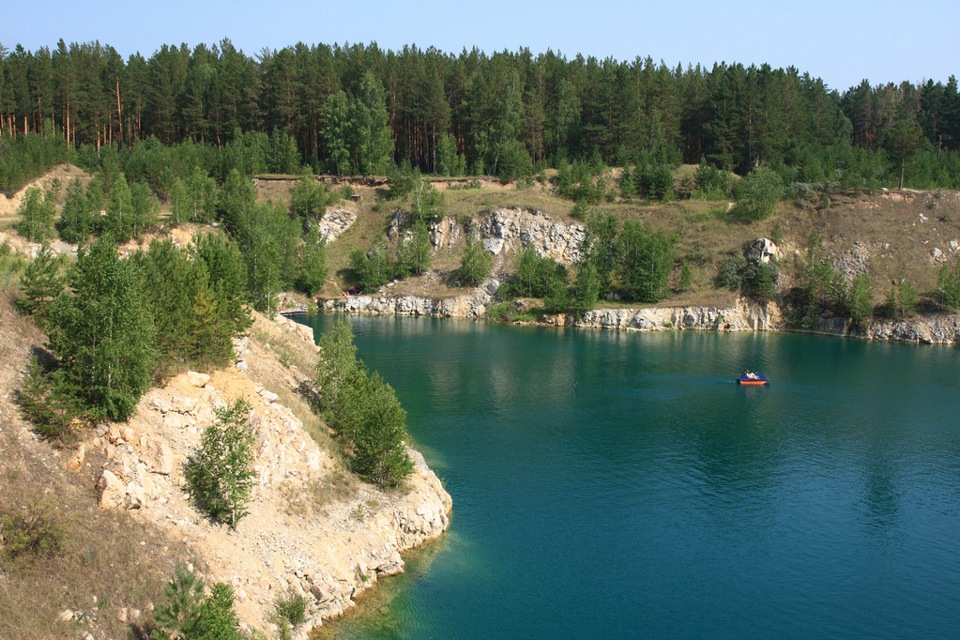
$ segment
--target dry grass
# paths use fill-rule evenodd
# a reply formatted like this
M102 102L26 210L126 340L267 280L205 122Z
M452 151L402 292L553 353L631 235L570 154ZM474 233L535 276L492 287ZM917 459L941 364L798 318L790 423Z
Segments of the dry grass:
M0 389L9 390L0 399L0 415L0 514L38 517L63 533L61 550L47 554L22 553L14 557L0 545L0 638L37 639L81 636L84 630L99 638L130 638L149 616L144 612L136 619L133 611L145 612L149 604L157 602L176 565L191 561L190 549L137 521L125 512L101 511L97 505L94 487L103 461L90 454L77 471L70 471L63 465L75 451L56 449L32 436L13 402L13 392L29 359L31 346L42 344L44 337L30 320L20 317L12 308L8 296L0 294ZM67 609L76 612L73 621L61 622L57 617ZM127 622L121 620L125 608Z
M173 574L177 564L189 562L192 556L186 547L137 522L124 512L102 511L97 507L91 489L95 481L91 474L81 485L34 469L3 473L4 509L25 511L36 510L39 505L53 505L46 514L52 524L64 531L62 551L46 555L21 554L15 558L4 557L0 562L0 637L21 639L65 637L79 637L84 630L97 637L125 638L135 634L149 620L148 605L161 601L163 587ZM67 609L73 612L73 620L61 621L58 616Z
M288 516L312 519L324 516L329 506L350 500L359 493L362 485L356 477L341 468L328 474L321 480L313 479L306 486L295 489L285 485L280 488L286 503L285 511Z
M339 449L324 421L313 412L307 397L310 392L308 381L314 377L317 363L317 354L313 349L307 348L301 336L291 334L259 314L255 314L254 322L249 331L252 338L251 355L247 360L251 376L269 390L278 394L280 403L289 408L302 423L305 430L320 446L337 458ZM274 357L266 357L259 349L268 349Z
M890 193L834 195L825 209L802 209L788 201L781 202L774 215L763 221L745 223L730 218L728 202L685 201L651 205L635 202L606 202L593 207L625 219L637 219L677 236L677 257L691 268L691 288L662 300L659 305L726 304L735 300L731 293L714 289L713 281L718 264L727 254L740 252L746 243L759 237L777 238L783 252L780 263L781 283L788 286L805 256L809 238L815 233L836 264L849 263L853 254L865 256L872 280L875 302L881 303L890 283L904 279L914 284L923 299L933 299L940 264L931 258L935 247L954 261L956 254L950 252L950 241L960 241L960 193L949 191L919 192L907 191ZM569 215L574 203L555 196L549 186L537 182L525 189L484 179L478 181L480 188L461 188L464 182L433 178L433 185L444 192L447 214L459 220L472 219L498 207L535 209L561 222L576 222ZM403 203L385 200L384 191L359 185L360 202L343 204L359 213L357 223L327 249L331 276L321 295L337 296L348 282L350 253L356 249L365 250L385 234L394 209ZM449 274L459 266L460 246L455 244L450 250L434 253L431 275L403 280L392 289L391 293L443 297L463 293L449 285ZM273 180L261 185L261 197L286 201L293 183ZM694 175L695 164L679 168L677 176ZM679 286L679 268L670 284Z

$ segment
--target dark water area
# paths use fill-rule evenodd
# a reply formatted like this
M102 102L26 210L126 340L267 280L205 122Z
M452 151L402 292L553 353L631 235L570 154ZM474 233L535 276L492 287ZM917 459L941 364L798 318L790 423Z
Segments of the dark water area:
M410 434L454 499L453 525L443 540L409 556L407 574L381 582L375 595L330 633L342 638L960 638L960 351L954 348L876 343L796 335L673 332L647 334L512 327L458 320L352 317L358 355L393 386L407 411ZM765 387L741 387L732 380L747 367L764 373L773 381ZM319 315L303 318L322 332L336 317Z

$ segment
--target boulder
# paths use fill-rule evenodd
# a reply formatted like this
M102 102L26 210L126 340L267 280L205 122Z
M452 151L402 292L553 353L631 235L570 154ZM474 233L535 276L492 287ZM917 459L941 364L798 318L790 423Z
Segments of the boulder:
M173 452L169 445L161 439L152 437L145 436L140 439L140 456L150 472L165 475L169 475L174 471L175 460Z
M192 397L177 395L170 398L172 410L181 413L189 413L195 410L197 405L197 399Z
M779 250L776 244L771 240L767 238L758 238L749 245L745 251L745 256L749 259L760 264L765 264L769 263L771 259L776 259L779 254Z
M110 509L119 507L123 505L126 497L126 488L119 478L110 470L104 469L97 483L98 501L100 508L105 509Z
M188 371L186 375L189 383L194 386L200 388L204 387L209 382L210 378L210 374L201 373L192 371Z

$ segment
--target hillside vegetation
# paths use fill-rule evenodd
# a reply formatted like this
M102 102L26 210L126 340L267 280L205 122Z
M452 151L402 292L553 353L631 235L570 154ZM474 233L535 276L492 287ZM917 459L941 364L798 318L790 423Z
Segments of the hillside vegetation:
M5 204L6 230L0 233L4 279L0 307L0 416L0 472L5 556L0 581L0 637L58 637L67 629L88 629L105 637L121 637L126 631L150 629L149 605L163 601L162 591L177 567L189 564L211 580L228 579L240 570L230 564L225 532L191 512L185 497L133 495L151 525L123 510L102 510L95 489L102 469L117 469L117 442L125 441L125 431L81 431L81 448L61 448L38 438L21 416L16 399L33 352L41 351L47 340L38 325L12 308L23 273L40 246L19 234L28 187ZM441 298L460 295L466 287L457 278L469 231L496 211L515 210L577 229L605 215L661 232L674 243L666 287L656 306L729 306L750 292L718 285L717 276L731 259L743 264L745 246L758 238L772 238L778 247L778 278L772 297L786 306L809 275L812 260L821 258L844 287L868 272L872 310L882 315L890 292L909 282L918 296L911 314L944 311L940 289L943 266L952 267L960 256L960 192L945 190L855 190L834 188L808 201L795 197L776 202L772 210L757 218L739 216L733 190L725 197L654 200L624 196L611 187L585 201L561 197L562 179L557 172L544 172L535 179L511 183L478 178L428 179L421 186L435 205L429 224L443 239L430 249L430 268L386 283L384 293ZM410 221L422 205L408 194L394 198L388 181L272 175L248 182L252 198L239 209L296 222L302 214L321 224L342 220L323 252L324 273L317 295L338 298L358 281L354 259L379 244L392 257L410 234ZM249 359L249 371L239 376L230 364L210 382L225 397L245 388L275 389L326 451L323 482L295 487L262 480L252 518L276 519L260 502L312 517L318 508L353 523L344 530L354 532L359 522L380 523L382 510L397 508L395 494L379 492L345 473L346 460L301 397L304 372L315 368L315 353L301 361L303 347L282 338L264 316L257 316L246 351L255 350L256 357L229 355ZM160 202L153 220L118 248L122 256L149 249L151 240L166 238L185 246L209 232L229 237L247 223L223 209L224 184L215 213L178 222L173 202ZM47 229L53 236L69 197L55 183L76 180L84 190L101 177L65 165L36 180L37 193L49 195L55 211ZM167 394L181 395L194 388L181 374L171 388L155 391L135 409L134 434L154 433ZM256 627L267 619L272 600L251 601L252 582L236 578L243 595L238 604L241 619ZM506 285L520 268L524 248L519 242L498 254L490 274ZM350 594L320 585L313 615L339 611L350 604ZM36 551L10 554L12 530L21 530L26 522L35 528ZM286 289L278 272L274 305L312 304L307 294ZM316 185L321 195L336 195L307 213L298 213L305 185ZM186 518L201 528L197 534L169 536L162 527ZM375 553L364 566L388 573L396 567ZM272 576L261 579L309 591L311 583ZM441 508L423 529L434 536L446 521ZM597 174L607 185L623 184L623 169ZM574 287L579 264L561 260L570 287ZM670 177L677 188L697 167L682 167ZM51 246L69 259L77 247L57 239ZM186 457L199 435L180 441L179 455ZM149 501L162 501L174 516L167 520ZM597 306L637 305L636 301L599 300ZM111 213L93 217L93 232ZM171 444L182 436L155 434ZM348 544L337 542L344 554L354 553ZM544 300L532 299L526 308L537 308ZM200 553L206 539L215 545ZM357 575L353 566L337 569Z
M916 287L923 303L920 310L936 310L938 276L944 264L954 264L960 256L960 191L879 190L872 193L849 191L832 194L825 202L805 207L787 199L777 204L775 212L764 220L744 221L731 213L733 201L686 200L662 203L618 200L594 205L593 209L614 214L619 219L641 221L677 237L677 265L671 277L671 288L657 306L705 305L721 307L731 305L739 293L716 285L717 268L726 257L741 254L746 244L760 237L773 238L781 250L779 291L785 295L806 266L811 237L820 241L824 253L848 281L860 273L871 273L873 304L882 306L890 283L909 281ZM584 220L570 217L576 203L557 196L550 184L535 183L524 187L487 180L474 189L449 188L459 183L436 179L431 184L444 194L447 216L465 223L497 209L520 209L539 212L558 222L583 226ZM406 203L382 202L378 188L354 185L360 201L345 205L357 214L357 221L328 247L327 258L331 276L320 295L334 298L353 283L349 254L358 249L365 251L379 238L386 238L397 208L406 208ZM458 266L464 243L463 238L436 251L429 274L402 279L389 288L389 295L414 295L440 298L462 294L462 287L454 286L450 275ZM258 190L262 198L288 202L293 180L260 181ZM497 276L512 273L516 252L506 254L497 271ZM691 284L679 291L680 263L691 266ZM616 302L605 301L598 306L617 306ZM396 236L388 247L396 249Z

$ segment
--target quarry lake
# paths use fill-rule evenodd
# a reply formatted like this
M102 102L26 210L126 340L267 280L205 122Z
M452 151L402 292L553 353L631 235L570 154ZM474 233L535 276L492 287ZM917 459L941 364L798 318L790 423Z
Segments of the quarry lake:
M382 317L350 317L359 356L393 386L407 412L411 435L454 499L451 531L440 541L410 555L405 575L383 580L358 610L326 631L338 638L956 638L960 621L960 349L866 342L788 334L630 333L515 327L468 321ZM764 373L773 381L765 387L741 387L732 380L747 367ZM303 320L322 332L337 316L311 315Z

